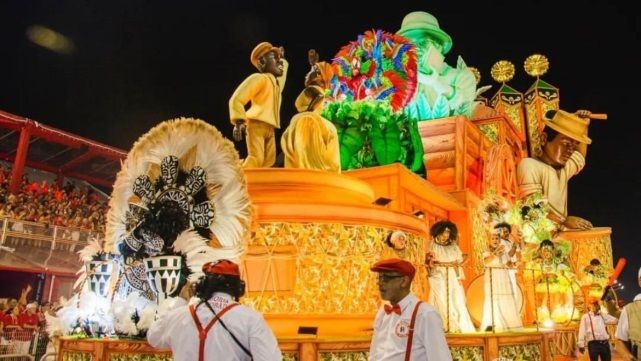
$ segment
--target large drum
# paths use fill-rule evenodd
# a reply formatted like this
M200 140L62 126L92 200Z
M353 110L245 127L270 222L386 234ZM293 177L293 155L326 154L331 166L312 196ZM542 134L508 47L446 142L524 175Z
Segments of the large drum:
M483 312L485 297L484 274L481 274L473 279L466 291L466 304L470 315L473 322L476 327L480 327L483 317ZM519 308L519 312L523 312L524 302L523 292L517 282L516 296L517 304Z

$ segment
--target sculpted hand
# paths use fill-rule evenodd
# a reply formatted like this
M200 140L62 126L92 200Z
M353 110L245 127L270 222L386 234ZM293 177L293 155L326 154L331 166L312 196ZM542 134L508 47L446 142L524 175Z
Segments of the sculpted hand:
M582 118L587 118L589 119L592 113L590 111L586 110L578 110L574 113L578 116Z
M308 52L308 60L310 65L313 66L319 61L319 54L314 50L316 49L310 49ZM285 50L281 48L283 47L280 48L283 50Z
M246 127L243 120L237 120L233 130L233 137L235 141L241 141L243 138L245 133Z
M570 229L587 230L593 228L592 223L582 218L574 216L568 216L563 224L565 226Z
M281 58L285 58L285 50L283 46L281 46L279 47Z
M436 92L444 95L448 97L452 94L453 90L452 86L446 83L435 68L430 66L429 69L430 72L424 80L426 80L426 84L432 87Z

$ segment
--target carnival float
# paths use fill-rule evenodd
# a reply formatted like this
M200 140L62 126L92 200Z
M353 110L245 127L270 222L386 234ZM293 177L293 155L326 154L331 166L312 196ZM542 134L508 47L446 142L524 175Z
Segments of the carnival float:
M54 328L61 334L58 360L171 360L170 351L154 350L144 342L145 330L163 313L186 282L199 279L203 263L224 258L239 262L248 290L241 302L262 313L276 335L286 360L366 360L374 315L381 302L371 264L382 258L397 257L411 261L418 269L412 292L427 301L429 292L428 275L432 265L425 262L431 224L447 218L459 227L458 245L468 258L462 266L468 309L477 332L446 334L455 360L491 360L495 359L552 360L554 355L572 355L575 343L576 323L588 298L601 298L605 288L615 280L609 228L569 229L547 215L556 210L542 189L523 198L519 180L519 162L540 156L548 111L560 109L560 90L542 79L549 66L546 57L537 53L524 60L525 71L534 79L531 87L522 93L508 84L516 72L514 64L503 59L492 67L491 76L500 85L491 97L485 99L489 86L479 87L480 73L459 57L454 67L443 61L453 42L434 17L424 11L407 14L397 34L381 30L366 31L337 52L330 64L311 63L324 80L318 84L322 106L311 109L297 123L324 121L331 137L303 143L316 145L317 149L298 149L292 137L313 140L319 127L297 127L287 134L291 161L284 168L242 168L236 149L212 126L196 118L164 121L141 137L131 149L113 186L105 240L95 240L80 253L86 267L81 270L76 293L57 314ZM509 295L516 302L521 327L502 329L495 322L496 305L486 300L503 300L485 274L493 268L484 262L496 224L507 223L511 232L503 236L519 246L519 257L507 267L514 280ZM334 152L340 171L314 165L312 153ZM305 166L296 166L297 152L307 152ZM330 140L337 144L337 150L329 149Z

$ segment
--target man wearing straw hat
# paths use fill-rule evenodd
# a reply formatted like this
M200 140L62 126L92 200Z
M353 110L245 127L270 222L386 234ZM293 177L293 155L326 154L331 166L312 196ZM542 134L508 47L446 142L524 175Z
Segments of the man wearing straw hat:
M236 141L241 141L246 134L247 156L243 164L244 167L270 167L275 163L276 157L275 129L280 128L280 116L281 94L285 84L288 64L284 57L284 48L274 47L270 42L262 42L253 49L250 58L251 63L260 71L250 75L236 89L229 101L230 122L234 125L233 136ZM251 106L246 111L245 106L251 102Z
M517 167L517 179L520 190L520 199L540 192L547 200L551 210L548 217L561 226L562 229L587 230L592 228L592 223L582 218L568 215L567 208L567 193L569 179L580 172L584 168L587 145L592 143L588 135L589 119L591 115L590 111L580 110L573 114L562 110L552 111L547 112L544 117L545 128L541 137L541 151L537 158L523 158Z

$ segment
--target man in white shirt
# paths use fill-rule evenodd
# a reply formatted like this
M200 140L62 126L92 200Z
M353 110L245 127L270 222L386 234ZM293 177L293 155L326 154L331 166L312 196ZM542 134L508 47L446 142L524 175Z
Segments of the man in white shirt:
M616 331L617 345L617 350L624 358L624 360L637 360L641 359L641 294L637 294L632 302L626 305L621 313ZM641 288L641 268L638 269L638 283Z
M590 361L598 361L600 355L602 361L611 361L611 354L609 340L609 335L607 331L606 324L616 324L617 320L614 316L601 313L598 301L593 301L590 305L590 311L584 314L580 320L578 341L577 344L581 353L585 352L585 346L587 345Z
M433 307L421 301L409 291L416 271L414 266L408 261L393 258L379 261L372 266L371 270L378 273L378 286L381 294L381 298L390 302L379 309L374 322L374 331L370 347L369 361L408 361L413 360L442 361L453 360L446 340L440 315Z
M239 267L229 260L221 260L216 262L208 263L203 266L204 277L197 283L195 288L197 299L193 299L188 306L187 301L191 295L189 283L181 292L182 299L175 308L153 323L147 334L147 340L151 346L161 348L171 348L174 361L212 361L216 360L237 361L281 361L282 357L276 338L259 313L245 306L238 304L238 299L244 294L245 284L240 278Z

